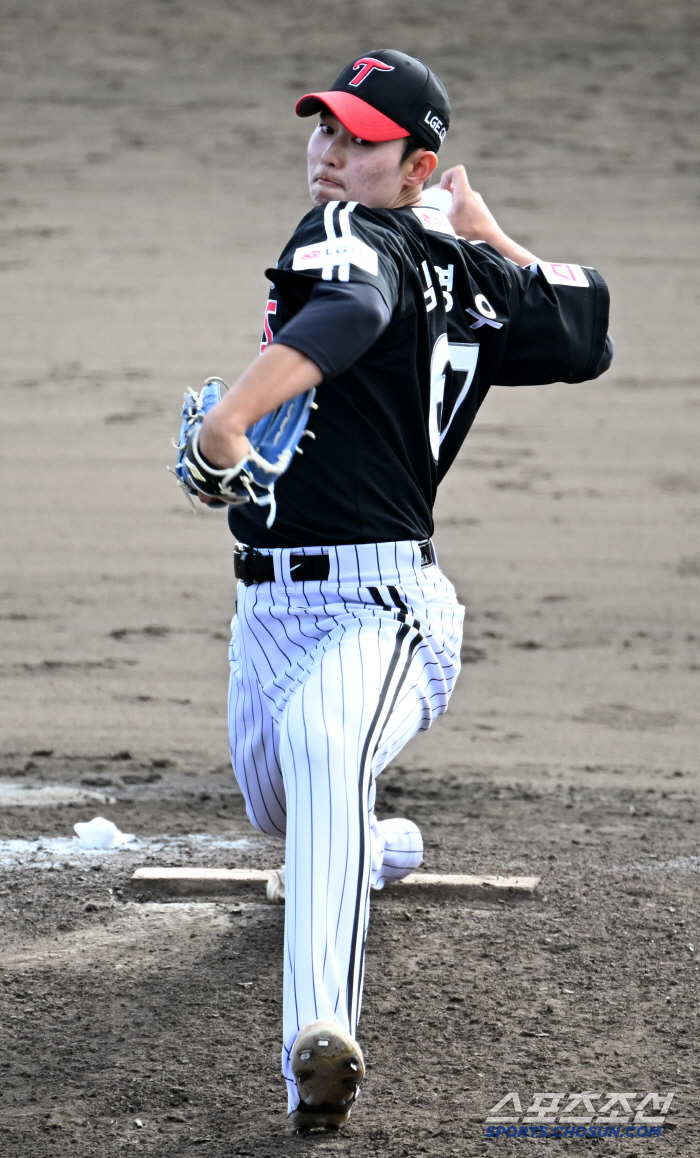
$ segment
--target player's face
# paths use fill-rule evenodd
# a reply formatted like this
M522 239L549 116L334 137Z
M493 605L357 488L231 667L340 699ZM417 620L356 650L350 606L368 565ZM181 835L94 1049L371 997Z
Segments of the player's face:
M310 193L314 205L320 205L332 200L352 200L371 208L392 208L419 202L422 182L417 183L411 179L412 161L401 162L405 140L400 139L383 142L369 142L354 136L330 113L322 113L319 124L310 139L308 150L308 173Z

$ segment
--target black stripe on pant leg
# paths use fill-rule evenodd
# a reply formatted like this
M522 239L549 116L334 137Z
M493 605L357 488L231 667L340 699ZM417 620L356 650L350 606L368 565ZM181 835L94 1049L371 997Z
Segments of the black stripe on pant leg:
M357 947L359 943L358 979L357 994L358 1005L363 983L365 946L365 934L364 921L362 927L362 940L359 942L358 921L362 893L363 857L361 861L358 883L351 963L348 980L348 1010L351 1029L354 1034L359 1017L359 1008L357 1018L352 1019L352 1001L355 997L354 984L354 964L357 959ZM369 762L370 772L372 762L381 742L385 729L393 711L409 670L416 649L423 641L422 636L416 635L410 644L404 667L397 682L391 704L372 750L372 755ZM406 637L406 630L402 628L397 639L397 647L380 695L380 702L372 722L372 728L376 725L382 705L385 701L392 674L398 662L401 647ZM364 849L364 825L362 820L364 813L362 805L364 792L365 770L367 766L366 759L372 736L371 728L363 748L360 803L361 817L361 849Z
M348 977L347 1004L351 1033L355 1028L352 1015L355 992L355 975L359 966L361 971L365 937L364 923L361 919L362 911L362 886L364 874L365 848L365 802L367 773L370 766L369 751L377 724L380 718L399 660L402 646L411 629L404 624L397 634L395 649L385 678L380 693L377 707L365 741L361 758L359 792L360 834L360 860ZM421 640L419 635L411 643L407 658L392 699L392 708L395 703L412 661L414 649ZM376 752L384 727L375 741L372 756Z
M422 635L416 635L410 644L406 663L403 671L396 688L390 707L374 748L373 757L376 753L384 735L384 732L394 710L408 671L408 668L413 658L416 649L423 641Z
M406 604L400 597L397 588L394 586L388 586L387 590L388 590L394 604L404 613L408 611L408 608Z
M364 743L360 764L359 797L360 825L360 861L359 868L348 977L347 1005L351 1031L352 1031L352 1005L354 996L356 964L358 960L358 941L360 922L365 853L365 785L369 748L387 696L398 663L403 642L409 630L406 626L402 626L397 634L394 652L385 678L381 687L377 706ZM362 934L364 938L364 928Z
M376 604L385 610L389 611L393 610L391 606L385 603L378 588L374 586L369 586L368 590Z
M396 607L399 608L400 614L396 617L405 622L407 621L408 607L406 603L401 598L395 586L388 586L387 589ZM413 621L413 627L417 630L422 632L422 628L419 620L414 618Z

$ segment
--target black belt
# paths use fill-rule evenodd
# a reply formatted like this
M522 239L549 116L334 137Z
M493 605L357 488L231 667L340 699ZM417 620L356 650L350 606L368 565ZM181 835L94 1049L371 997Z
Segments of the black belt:
M247 585L275 581L276 577L273 555L263 555L252 549L235 548L234 553L234 576ZM290 559L290 572L293 582L316 581L328 579L330 571L330 561L328 555L299 555L291 554Z
M246 585L268 582L274 582L276 578L273 555L263 555L252 548L235 547L234 552L234 575ZM291 554L290 559L290 573L292 581L296 582L328 580L330 571L329 555L303 555ZM431 540L429 539L419 543L422 567L431 566L434 562Z

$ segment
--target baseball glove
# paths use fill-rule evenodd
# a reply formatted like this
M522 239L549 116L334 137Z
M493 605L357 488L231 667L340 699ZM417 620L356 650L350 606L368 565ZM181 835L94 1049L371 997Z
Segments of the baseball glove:
M270 508L266 523L269 528L274 522L276 511L274 488L278 479L289 467L295 453L303 453L298 444L304 435L315 437L306 427L311 409L316 409L313 389L290 400L251 426L246 432L250 450L235 466L222 469L214 468L202 455L197 445L203 417L221 400L221 388L229 389L221 378L213 377L207 379L201 392L185 391L179 442L175 445L178 452L174 474L187 496L202 493L216 500L217 506L238 505L250 502Z

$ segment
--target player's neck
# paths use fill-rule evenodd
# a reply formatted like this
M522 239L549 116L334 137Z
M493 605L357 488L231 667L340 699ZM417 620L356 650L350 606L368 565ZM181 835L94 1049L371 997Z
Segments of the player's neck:
M392 202L382 207L390 209L398 209L406 207L420 206L422 204L423 186L416 187L407 187L403 188Z

